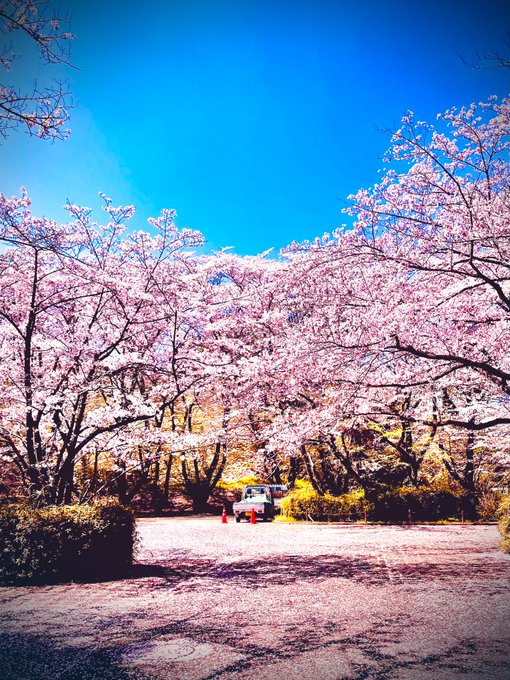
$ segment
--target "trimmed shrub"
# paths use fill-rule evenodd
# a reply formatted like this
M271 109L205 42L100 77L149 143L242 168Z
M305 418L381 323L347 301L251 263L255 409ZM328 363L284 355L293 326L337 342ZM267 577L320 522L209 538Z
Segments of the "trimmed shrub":
M301 483L282 499L282 516L296 520L335 521L350 521L362 520L367 512L368 518L375 521L401 523L409 521L409 512L413 521L435 521L453 518L459 519L464 506L464 496L448 491L438 490L427 487L405 487L389 488L368 494L361 490L354 490L336 497L327 494L320 496L309 483Z
M134 512L128 508L114 503L101 502L88 506L53 506L37 509L27 505L8 505L0 508L0 581L22 581L51 582L93 579L116 576L132 563L136 532Z
M372 505L366 501L363 490L358 490L335 497L328 494L321 496L308 484L301 484L282 499L281 512L282 516L296 520L337 521L358 520L363 519L365 510L369 511Z
M399 487L372 494L369 497L373 504L373 510L369 518L379 521L400 523L408 521L410 516L412 521L436 521L451 518L459 518L463 506L462 497L447 491L439 491L429 487Z
M503 551L510 553L510 496L505 496L500 504L498 512L499 518L499 530L502 537L501 546Z

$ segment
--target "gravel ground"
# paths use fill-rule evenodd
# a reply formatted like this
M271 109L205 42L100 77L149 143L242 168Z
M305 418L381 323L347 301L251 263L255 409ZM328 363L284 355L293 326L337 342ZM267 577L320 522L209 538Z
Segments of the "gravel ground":
M510 680L510 556L499 552L499 536L495 526L428 526L396 527L262 523L222 524L219 518L183 518L179 519L145 519L138 522L141 540L137 564L126 578L109 582L0 589L0 677L4 680L169 680L298 679L328 680L351 679L426 680L473 679Z

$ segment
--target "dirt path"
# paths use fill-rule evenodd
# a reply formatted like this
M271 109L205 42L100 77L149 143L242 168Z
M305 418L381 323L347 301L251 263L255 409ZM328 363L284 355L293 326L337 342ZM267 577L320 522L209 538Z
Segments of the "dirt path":
M110 680L149 679L200 680L247 678L256 680L285 679L337 680L341 678L423 680L477 679L506 680L510 677L510 557L498 551L499 536L494 526L375 527L371 526L320 526L285 524L222 524L218 518L152 519L140 521L141 545L138 564L127 579L104 583L0 589L0 676L5 680Z

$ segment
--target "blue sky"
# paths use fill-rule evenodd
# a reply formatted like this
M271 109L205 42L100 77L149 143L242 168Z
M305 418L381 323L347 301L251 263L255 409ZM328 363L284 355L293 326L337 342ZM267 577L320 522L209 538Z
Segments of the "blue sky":
M24 184L32 197L34 212L58 219L66 219L61 206L67 201L95 207L99 190L109 194L116 204L134 203L138 210L135 227L146 228L145 219L166 207L178 210L178 224L203 231L211 250L232 245L239 254L252 254L331 231L347 220L340 212L348 194L374 183L389 138L380 130L395 126L408 108L432 123L438 111L509 92L509 71L469 69L456 52L471 60L474 54L505 50L505 35L510 29L510 4L502 0L428 0L425 4L398 0L343 2L300 0L189 0L145 3L114 0L109 2L64 0L55 5L72 16L73 60L80 71L59 71L30 59L10 81L36 76L41 83L58 75L69 78L76 107L72 112L70 141L51 144L16 133L0 146L0 191L12 195Z

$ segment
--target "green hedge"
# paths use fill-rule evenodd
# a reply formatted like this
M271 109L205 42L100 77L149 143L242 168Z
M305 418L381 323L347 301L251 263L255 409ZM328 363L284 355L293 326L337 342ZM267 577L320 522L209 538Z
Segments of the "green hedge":
M369 499L373 505L373 509L369 517L376 521L401 523L408 521L436 521L452 518L459 519L463 508L463 497L448 491L438 490L428 487L399 487L369 494Z
M282 499L281 512L282 516L298 520L331 521L337 521L360 520L364 518L365 510L370 511L372 505L365 499L363 491L358 490L336 497L326 494L322 496L317 493L310 484L303 484L290 492Z
M116 504L103 502L89 506L52 506L38 509L19 504L0 507L0 581L24 581L51 582L90 579L115 576L131 564L136 534L134 513L129 508Z
M499 508L499 530L502 536L501 546L504 551L510 553L510 496L505 496L503 499Z
M436 521L451 518L460 519L463 503L463 497L447 491L432 489L428 487L401 487L367 494L362 490L355 490L337 497L327 494L320 496L309 483L301 484L282 499L282 516L298 520L335 521L363 520L366 514L368 520L399 523L409 521L409 512L413 521Z

